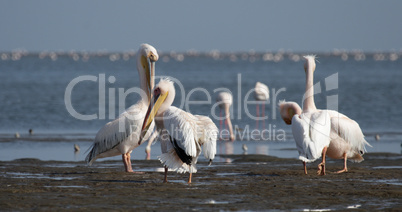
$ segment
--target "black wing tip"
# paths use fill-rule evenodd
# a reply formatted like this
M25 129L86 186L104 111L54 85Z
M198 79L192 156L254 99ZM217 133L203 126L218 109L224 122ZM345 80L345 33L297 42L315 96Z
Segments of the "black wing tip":
M182 161L183 162L187 164L187 165L191 165L192 161L192 157L186 154L184 150L178 146L177 141L177 140L171 137L170 138L170 139L173 145L175 151L178 156Z

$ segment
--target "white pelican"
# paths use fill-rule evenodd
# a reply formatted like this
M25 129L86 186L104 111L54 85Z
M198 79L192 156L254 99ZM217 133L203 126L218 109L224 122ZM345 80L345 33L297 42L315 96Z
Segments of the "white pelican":
M337 172L338 173L347 172L347 164L346 162L348 158L354 162L360 162L364 160L362 156L365 152L365 148L363 144L363 146L355 145L361 143L366 144L370 146L370 144L366 143L362 134L360 128L357 123L342 114L332 110L328 110L331 119L331 123L330 144L327 150L327 156L333 159L344 159L344 169ZM291 120L294 115L300 115L302 110L298 104L294 102L280 102L279 105L282 118L286 124L290 125L292 124ZM352 139L356 139L357 134L357 139L360 142L354 143ZM304 170L307 175L307 170L304 162ZM354 135L348 134L350 132L355 132ZM350 126L351 131L347 130ZM362 150L358 150L361 148Z
M330 117L331 126L330 137L330 143L326 153L328 157L335 159L344 159L344 168L336 173L347 172L347 158L355 162L360 162L364 160L362 156L366 151L365 145L371 146L364 138L364 136L357 122L338 112L333 110L323 110L327 112ZM279 106L280 106L281 115L286 124L294 124L290 121L294 115L301 114L301 110L298 104L293 102L280 102ZM306 56L307 63L315 66L315 57L311 56ZM304 162L304 169L306 174L308 173Z
M86 157L86 161L90 166L96 159L101 158L114 156L122 154L123 164L124 162L126 172L133 172L131 164L130 155L133 149L137 147L143 122L151 96L151 92L154 85L154 81L155 63L159 57L155 48L148 44L142 44L139 49L137 55L137 68L139 76L141 89L143 91L141 94L141 99L135 104L130 107L115 120L108 123L100 129L96 135L95 139L90 151ZM148 133L145 138L150 137Z
M264 117L265 115L265 104L269 99L269 90L268 86L260 82L257 82L255 86L255 90L254 95L255 93L255 98L257 101L261 101L261 113L262 113L261 117ZM259 106L257 103L256 108L257 117L260 117L259 112ZM259 120L257 118L256 123L256 127L258 130L258 124ZM263 120L263 129L265 129L265 120Z
M235 136L234 134L232 125L230 117L230 108L233 102L233 98L231 94L227 92L220 92L217 97L216 100L218 103L220 110L220 118L222 118L222 114L222 110L224 110L225 116L225 128L226 126L229 130L230 136L229 140L233 141L235 140ZM222 119L220 121L220 132L222 129Z
M331 126L329 114L325 111L321 111L317 110L314 101L313 74L315 67L314 56L306 56L306 61L304 65L306 76L306 91L303 98L304 100L302 112L300 115L294 115L291 121L292 125L292 133L296 143L299 153L299 159L303 161L304 167L306 167L306 162L313 162L322 156L322 162L318 165L319 169L318 173L325 176L325 160L327 149L330 143L330 134Z
M174 170L180 173L190 172L188 183L191 183L192 174L197 171L195 165L201 152L201 146L203 146L204 155L211 163L215 156L216 152L216 142L218 130L216 126L211 119L205 116L193 115L178 108L171 105L175 97L175 91L173 82L167 79L162 79L154 90L153 99L149 107L142 129L146 132L154 119L158 131L160 135L162 155L158 158L165 167L165 175L164 182L167 182L167 175L168 169Z
M320 140L317 139L319 138L325 141L324 146L328 142L326 137L322 138L316 136L320 136L320 133L317 133L317 131L309 125L308 120L305 116L301 116L302 110L298 104L294 102L290 102L280 101L279 104L281 117L285 123L292 126L292 133L295 140L296 144L299 154L299 159L301 159L303 163L304 169L304 173L307 174L306 162L312 162L320 157L319 153L323 150L323 145L319 144ZM309 137L310 130L312 132L311 136L315 136L314 140ZM329 136L326 130L324 126L324 132ZM314 145L314 141L318 143L318 145ZM300 119L306 119L306 122L305 122ZM309 154L305 153L308 152Z

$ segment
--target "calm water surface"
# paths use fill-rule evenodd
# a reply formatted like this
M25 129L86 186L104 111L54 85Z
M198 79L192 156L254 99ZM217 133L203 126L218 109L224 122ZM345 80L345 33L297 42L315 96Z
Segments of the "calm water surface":
M17 60L7 59L0 60L0 77L4 80L0 84L0 139L0 161L14 158L5 152L12 152L19 157L32 157L26 152L19 152L15 149L23 149L27 147L26 143L33 143L30 147L34 153L35 145L39 149L46 146L52 150L68 148L66 155L58 154L46 156L46 159L71 157L71 142L80 143L85 151L95 134L104 124L118 116L123 110L136 102L140 96L134 93L123 95L128 89L139 87L135 57L130 54L81 55L75 56L66 54L53 57L27 53ZM224 90L231 91L234 98L232 113L233 122L244 141L257 124L253 117L256 113L252 90L257 80L269 86L271 100L265 104L265 113L268 117L263 124L270 134L262 141L247 142L250 152L288 157L293 157L298 151L282 149L294 148L290 127L284 124L280 117L277 104L279 100L294 101L301 104L305 86L305 75L300 55L284 54L276 61L270 59L280 54L267 55L255 53L215 55L162 54L156 66L156 74L160 77L169 76L177 80L175 105L193 113L210 116L218 126L220 122L215 118L220 112L214 106L217 93ZM380 60L373 54L366 54L364 60L356 60L352 54L344 61L340 55L326 54L319 54L314 83L322 90L315 95L317 108L325 108L336 109L359 123L368 141L374 145L370 152L384 151L400 153L400 143L402 139L402 113L400 109L402 105L402 55L391 60L386 54L385 60ZM98 118L88 120L80 120L70 114L66 107L66 103L70 103L76 112L83 115L94 115ZM65 98L66 88L75 79L81 80L71 89L71 98ZM27 135L28 129L33 129L38 139L32 139ZM241 141L233 147L235 153L242 153ZM160 151L158 145L153 145L153 151L156 155ZM374 134L380 134L381 138L380 143L374 140ZM21 138L13 140L15 132L21 133ZM143 159L143 150L135 155ZM99 98L105 98L105 104L100 103ZM221 147L222 151L227 149L222 142ZM256 148L263 143L267 146ZM108 98L114 96L114 102ZM105 94L99 91L104 88ZM182 104L191 101L188 105Z

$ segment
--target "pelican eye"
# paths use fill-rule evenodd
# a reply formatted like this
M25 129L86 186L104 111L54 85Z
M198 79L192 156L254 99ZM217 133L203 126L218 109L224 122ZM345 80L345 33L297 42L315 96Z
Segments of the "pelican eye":
M161 93L160 88L156 88L154 91L154 95L157 95Z
M154 62L158 59L157 58L153 53L150 53L149 56L148 56L151 61Z

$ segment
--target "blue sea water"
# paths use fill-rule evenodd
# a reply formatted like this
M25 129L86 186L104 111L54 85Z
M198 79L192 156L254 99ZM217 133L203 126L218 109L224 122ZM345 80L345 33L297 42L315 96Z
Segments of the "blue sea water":
M30 128L44 140L51 134L69 136L84 135L78 136L81 140L90 141L101 127L139 99L139 95L135 93L124 94L130 89L139 87L135 55L131 53L122 54L84 54L80 53L48 54L25 53L16 58L10 53L1 53L0 66L0 132L3 141L12 137L17 132L25 136ZM221 91L229 91L233 93L232 121L240 133L248 133L256 127L256 106L252 92L257 80L269 86L271 100L265 104L265 113L268 117L264 124L266 129L270 129L268 141L278 140L277 136L284 132L287 141L292 142L291 129L281 120L277 104L279 100L295 101L301 105L303 95L305 88L305 74L301 54L281 53L259 53L251 52L232 54L224 54L216 52L209 54L179 53L162 53L156 64L156 77L169 76L176 80L176 98L173 104L194 114L210 116L218 126L220 121L215 118L219 113L219 109L214 107L216 94ZM402 55L397 53L380 55L376 54L348 54L347 60L344 54L329 54L319 54L314 82L322 90L315 95L316 108L326 108L335 109L358 122L369 141L374 142L374 135L379 134L381 138L390 142L402 142L402 136L402 63ZM93 115L89 120L76 119L66 108L69 103L75 112L86 116ZM66 92L71 89L71 98L66 98Z

